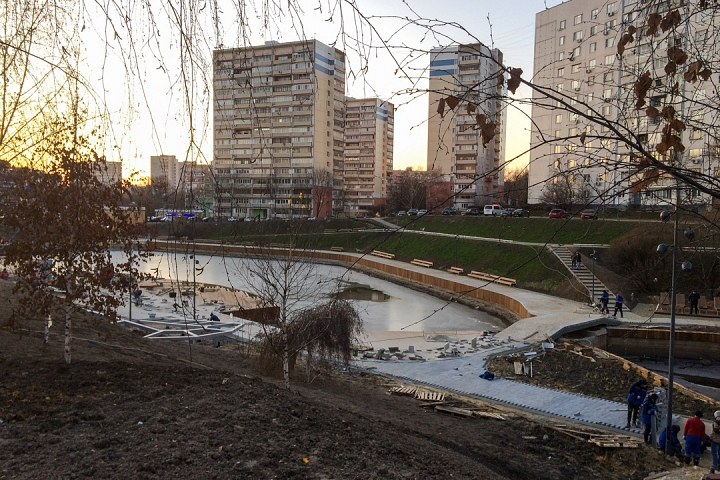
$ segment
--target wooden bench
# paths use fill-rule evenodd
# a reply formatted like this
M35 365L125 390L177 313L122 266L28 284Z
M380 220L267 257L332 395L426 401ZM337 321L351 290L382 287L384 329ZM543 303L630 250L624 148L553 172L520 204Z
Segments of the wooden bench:
M344 248L342 247L338 247L334 246L329 249L332 251L339 252L343 252L344 250Z
M353 230L350 228L340 228L342 229L338 229L337 232L342 233L352 232Z
M509 286L516 286L516 280L509 278L475 271L472 271L466 276L482 280Z
M295 246L294 244L269 243L271 244L268 244L268 247L273 248L287 248L291 249L296 247Z
M450 267L447 271L450 273L461 275L465 272L464 271L462 268L456 267Z
M396 255L380 251L374 250L371 252L371 256L372 255L388 259L394 259Z
M410 262L411 264L428 268L432 268L433 266L433 262L426 261L418 259L414 259L414 260Z
M338 231L335 229L325 229L324 228L323 233L335 233Z

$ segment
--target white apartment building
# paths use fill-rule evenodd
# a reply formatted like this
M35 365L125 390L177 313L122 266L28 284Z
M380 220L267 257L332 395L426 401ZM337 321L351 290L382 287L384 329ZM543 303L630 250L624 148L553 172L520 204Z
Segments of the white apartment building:
M665 175L656 183L634 192L631 186L639 179L635 173L640 152L630 150L602 121L607 120L616 123L620 132L635 140L658 160L671 161L655 151L665 124L660 117L653 119L646 115L645 108L672 105L689 127L680 135L686 151L678 160L690 175L718 175L717 132L700 126L714 124L712 108L696 109L707 96L716 95L710 83L683 81L683 66L679 66L677 75L668 76L664 69L668 62L668 48L703 44L712 30L712 18L697 12L695 2L687 6L680 0L657 1L642 3L632 0L571 0L536 14L535 50L533 80L535 84L555 91L568 105L551 102L544 95L534 92L533 98L529 190L529 203L563 203L645 207L674 202L674 180ZM648 14L658 12L664 17L670 9L676 9L684 19L677 28L649 36L645 34ZM650 71L652 83L647 95L647 104L637 109L634 88L639 76ZM630 25L638 27L633 42L627 44L623 56L618 55L617 44ZM685 189L681 194L685 203L707 202L693 189ZM573 192L571 200L557 198L569 189ZM579 109L585 116L569 111L569 107ZM688 63L694 60L692 52Z
M392 174L393 166L394 104L375 98L358 99L346 98L344 179L344 204L346 213L351 215L368 212L370 207L374 207L384 203L387 196L387 187Z
M103 161L103 167L101 171L96 172L96 178L101 182L107 184L114 184L118 182L122 181L122 161Z
M430 56L429 83L428 138L427 171L443 175L451 175L455 197L454 204L456 208L465 208L500 200L503 181L503 174L500 166L504 160L506 117L501 101L505 89L497 80L503 60L502 52L478 43L467 45L455 45L432 50ZM497 124L494 138L484 148L476 118L477 114L484 114L488 120ZM452 112L446 106L446 113L441 117L437 111L440 100L451 94L461 100ZM476 111L468 112L467 107L469 103L477 107Z
M215 209L218 216L261 217L325 216L342 210L345 95L344 53L314 40L287 43L267 42L264 46L224 49L214 51L214 87L213 116L214 147L213 172L216 183Z

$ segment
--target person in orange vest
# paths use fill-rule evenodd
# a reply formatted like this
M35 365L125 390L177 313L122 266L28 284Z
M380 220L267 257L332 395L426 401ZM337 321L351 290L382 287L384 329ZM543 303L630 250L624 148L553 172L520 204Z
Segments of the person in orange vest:
M693 465L698 466L701 454L700 450L701 448L702 438L705 433L705 425L701 419L703 414L702 411L696 411L695 416L686 422L683 433L685 440L685 455L684 462L689 466L691 455L693 459Z

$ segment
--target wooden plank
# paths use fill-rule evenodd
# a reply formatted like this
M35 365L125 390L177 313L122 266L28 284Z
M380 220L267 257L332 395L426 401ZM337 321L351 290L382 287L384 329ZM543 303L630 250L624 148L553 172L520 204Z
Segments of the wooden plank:
M488 412L480 411L478 412L474 412L475 416L500 420L505 421L505 419L502 415L494 413Z
M416 387L394 387L390 389L390 392L394 394L405 395L414 395L417 389Z
M475 414L473 412L468 410L455 407L440 406L436 406L435 409L437 411L443 413L466 417L471 417Z
M419 400L428 401L444 401L445 397L445 393L436 392L432 392L424 390L418 390L415 394L415 398Z

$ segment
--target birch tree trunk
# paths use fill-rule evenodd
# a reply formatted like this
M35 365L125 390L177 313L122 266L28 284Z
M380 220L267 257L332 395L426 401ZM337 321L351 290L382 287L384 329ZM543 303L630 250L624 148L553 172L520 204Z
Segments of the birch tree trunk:
M72 328L71 321L70 309L66 309L65 316L65 333L64 356L65 360L69 365L71 362L71 326Z
M290 389L289 364L289 350L286 335L283 335L284 339L282 358L283 360L283 373L285 384L285 389Z
M48 314L46 325L45 323L44 336L44 342L46 345L49 341L50 329L52 326L52 316Z

